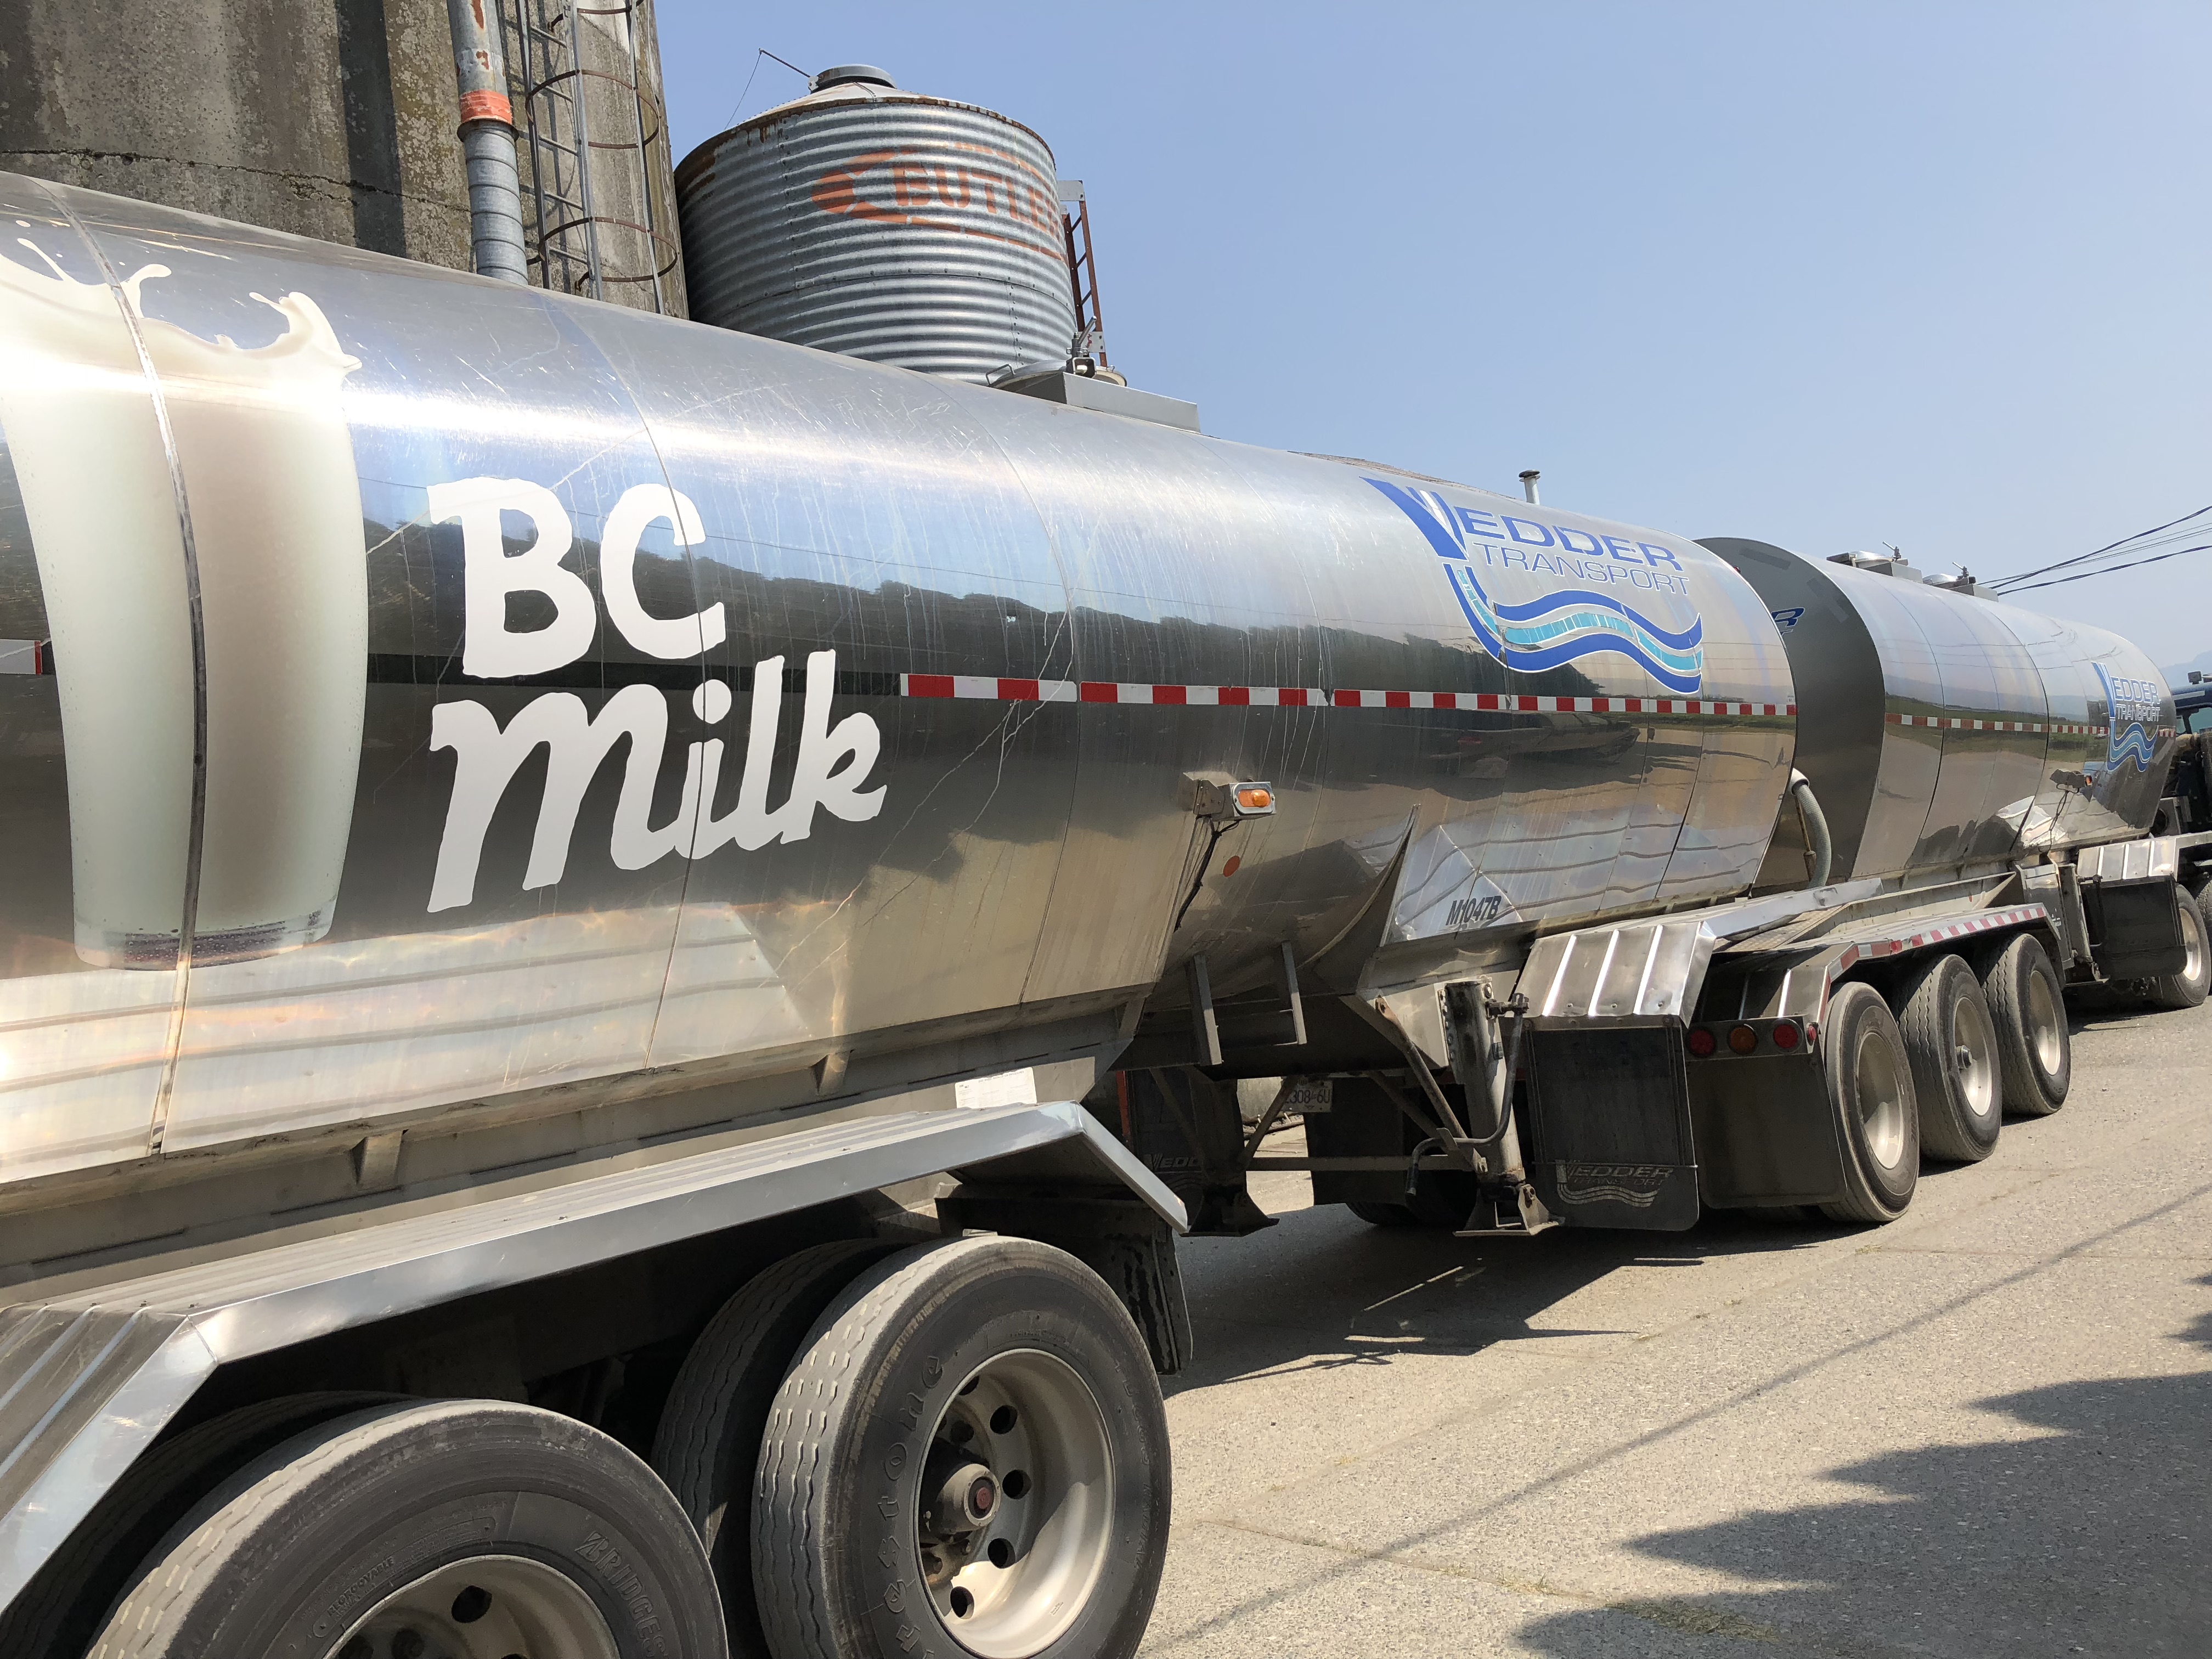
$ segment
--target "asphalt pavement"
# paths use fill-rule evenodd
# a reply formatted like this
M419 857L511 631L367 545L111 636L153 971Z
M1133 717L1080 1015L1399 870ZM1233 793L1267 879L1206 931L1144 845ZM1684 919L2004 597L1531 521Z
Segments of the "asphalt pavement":
M1716 1214L1684 1235L1552 1231L1534 1240L1470 1240L1369 1228L1340 1206L1312 1207L1301 1176L1269 1176L1255 1193L1279 1224L1255 1237L1183 1245L1199 1359L1170 1386L1177 1482L1172 1552L1145 1655L1222 1659L1297 1655L1730 1659L1735 1656L2212 1656L2212 1005L2190 1012L2076 1014L2072 1097L2052 1118L2008 1123L1994 1157L1968 1168L1928 1167L1907 1216L1878 1230L1778 1224Z

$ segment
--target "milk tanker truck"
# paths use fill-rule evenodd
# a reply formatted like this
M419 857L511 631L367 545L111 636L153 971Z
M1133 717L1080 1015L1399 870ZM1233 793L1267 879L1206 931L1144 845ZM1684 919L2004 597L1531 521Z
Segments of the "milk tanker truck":
M1256 1230L1246 1171L1291 1165L1371 1220L1482 1232L1687 1226L1707 1206L1805 1206L1873 1224L1905 1208L1920 1158L1986 1154L2004 1111L2051 1112L2066 1098L2069 981L2203 975L2153 821L2173 720L2142 654L2100 631L1747 542L1697 543L1360 462L1291 454L9 177L0 271L0 1653L33 1656L1023 1656L1132 1653L1161 1572L1170 1490L1158 1375L1189 1352L1175 1236ZM1234 1082L1272 1075L1304 1105L1304 1155L1237 1120Z

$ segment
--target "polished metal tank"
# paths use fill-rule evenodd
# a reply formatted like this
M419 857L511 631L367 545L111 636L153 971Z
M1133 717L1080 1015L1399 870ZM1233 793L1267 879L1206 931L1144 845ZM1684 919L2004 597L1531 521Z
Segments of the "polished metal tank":
M1788 661L1759 597L1723 561L1688 541L1363 464L1296 455L0 175L0 1179L481 1113L574 1113L636 1084L798 1073L1092 1012L1125 1021L1201 952L1219 995L1268 981L1288 945L1307 991L1374 994L1576 921L1739 893L1757 872L1785 784L1796 726ZM1267 781L1277 811L1229 827L1200 815L1206 783Z
M977 382L1005 366L1064 362L1072 349L1077 323L1053 155L1029 128L987 109L897 89L880 70L857 65L823 72L809 95L742 123L691 151L677 171L677 191L694 319L720 326Z
M2147 834L2154 819L2175 735L2172 697L2152 661L2127 640L2090 626L1833 562L1810 560L1765 542L1713 538L1704 544L1736 568L1769 605L1788 651L1801 702L1797 765L1811 781L1832 827L1835 878L1905 876L1987 868L2003 861Z

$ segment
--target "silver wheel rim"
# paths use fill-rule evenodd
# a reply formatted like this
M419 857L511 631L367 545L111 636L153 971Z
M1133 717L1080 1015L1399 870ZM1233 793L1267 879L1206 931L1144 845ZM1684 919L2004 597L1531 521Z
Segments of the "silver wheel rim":
M922 1576L944 1627L963 1648L983 1659L1029 1659L1062 1636L1086 1606L1103 1572L1110 1541L1114 1493L1112 1462L1103 1415L1083 1378L1064 1361L1037 1350L1016 1350L994 1357L975 1370L952 1398L933 1435L917 1520ZM992 1489L980 1521L975 1498L979 1480Z
M2036 974L2029 975L2026 1000L2029 1037L2041 1073L2047 1077L2055 1076L2062 1061L2063 1030L2055 998L2045 975Z
M2206 942L2203 918L2185 896L2181 902L2181 919L2185 938L2185 958L2182 974L2183 983L2189 984L2201 982L2206 973Z
M388 1596L354 1625L329 1652L332 1659L618 1659L618 1650L608 1624L586 1591L568 1576L542 1562L516 1556L483 1556L459 1561L425 1575Z
M1870 1158L1884 1170L1899 1165L1905 1150L1905 1117L1900 1071L1894 1049L1878 1026L1869 1025L1860 1036L1854 1069L1855 1106L1860 1121L1862 1137Z
M1978 1119L1995 1115L1998 1094L1995 1030L1992 1020L1982 1004L1963 993L1954 1001L1952 1024L1954 1073L1960 1097L1968 1112Z

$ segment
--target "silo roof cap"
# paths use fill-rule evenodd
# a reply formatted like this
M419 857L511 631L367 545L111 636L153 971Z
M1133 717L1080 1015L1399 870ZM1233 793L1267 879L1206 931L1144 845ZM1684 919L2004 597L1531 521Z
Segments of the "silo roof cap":
M818 92L836 86L853 83L872 83L895 89L896 85L887 72L873 65L853 64L832 66L810 77L809 92Z

